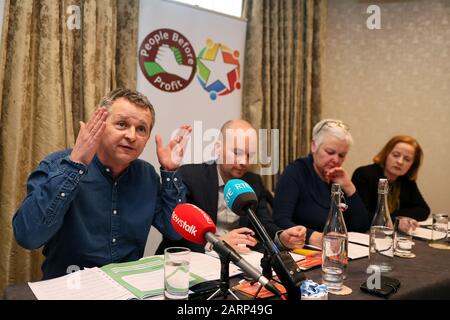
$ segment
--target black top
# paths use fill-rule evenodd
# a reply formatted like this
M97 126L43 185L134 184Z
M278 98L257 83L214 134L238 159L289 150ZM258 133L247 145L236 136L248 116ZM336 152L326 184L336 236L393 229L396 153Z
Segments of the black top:
M399 208L391 213L391 217L395 218L397 216L405 216L413 218L419 221L427 219L431 209L429 207L423 198L419 190L415 181L409 180L409 178L405 176L397 177L398 182L400 185L400 204ZM386 178L383 171L383 168L377 164L373 164L357 168L353 174L352 180L369 213L369 223L372 221L377 204L378 194L378 182L380 178Z
M320 178L313 167L313 158L311 154L306 157L298 159L288 165L284 171L278 182L275 194L273 217L276 224L282 228L289 228L296 225L304 225L307 229L307 242L313 231L322 232L326 223L330 211L331 195L331 185ZM366 209L357 192L349 197L345 196L345 200L349 208L343 214L346 225L348 231L366 232L369 227Z
M216 224L218 207L219 183L216 163L204 163L200 164L188 164L178 168L183 181L187 189L186 202L195 205L205 211L212 219ZM241 179L245 181L252 187L256 194L258 199L258 206L255 212L256 216L258 217L272 239L274 238L277 231L281 230L272 220L270 207L268 207L269 193L265 188L260 176L251 172L247 172ZM184 239L177 241L170 240L164 237L157 249L155 254L163 254L165 248L175 246L189 247L192 251L204 253L204 245L192 243ZM241 216L239 220L239 227L248 227L256 232L247 216ZM253 248L261 250L263 248Z

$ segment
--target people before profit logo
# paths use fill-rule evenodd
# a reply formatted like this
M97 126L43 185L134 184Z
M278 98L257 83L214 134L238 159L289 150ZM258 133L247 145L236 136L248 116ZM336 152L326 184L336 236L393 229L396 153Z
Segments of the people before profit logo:
M232 50L224 44L217 43L210 39L206 40L206 47L202 48L197 58L197 77L203 89L208 92L211 100L216 100L218 96L225 96L241 88L240 77L240 63L239 58L240 54L238 50Z
M175 214L177 213L173 213L172 218L174 222L187 232L192 235L195 236L197 235L197 229L195 225L190 225L184 220L180 218Z
M168 92L176 92L184 89L190 84L196 73L196 57L195 52L191 44L187 38L179 32L171 29L158 29L147 35L141 44L139 51L139 64L142 72L147 80L156 88Z

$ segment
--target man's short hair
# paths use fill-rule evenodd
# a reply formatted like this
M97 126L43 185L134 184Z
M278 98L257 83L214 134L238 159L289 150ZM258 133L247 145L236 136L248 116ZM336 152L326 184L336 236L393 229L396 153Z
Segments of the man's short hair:
M116 88L107 94L101 99L100 106L106 107L109 110L112 105L117 99L122 98L126 99L129 102L139 107L144 108L148 108L150 111L152 120L150 129L154 128L155 120L155 112L153 107L146 96L139 92L124 88Z

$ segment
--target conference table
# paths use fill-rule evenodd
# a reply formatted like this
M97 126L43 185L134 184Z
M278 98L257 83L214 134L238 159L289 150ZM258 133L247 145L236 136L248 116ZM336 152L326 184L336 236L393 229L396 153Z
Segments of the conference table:
M389 299L443 299L450 300L450 250L442 250L429 247L426 241L415 239L415 245L412 250L416 254L416 258L403 258L395 256L393 260L393 270L385 275L397 279L401 282L399 290L394 294L389 297ZM355 299L362 300L375 299L385 299L364 292L360 290L360 285L366 281L368 277L366 270L368 266L368 258L363 258L349 262L348 270L348 276L343 284L352 289L351 295L329 295L329 299L336 300L350 300ZM321 270L319 268L306 273L307 277L317 282L321 280Z
M442 250L429 247L426 241L416 239L413 251L417 256L414 258L408 258L394 257L393 262L393 270L385 275L397 279L402 283L399 290L388 299L443 299L450 300L450 250ZM368 277L366 270L368 266L368 258L363 258L350 261L347 272L347 277L343 284L352 289L352 293L348 295L335 295L329 294L329 300L359 300L386 299L378 296L371 295L360 290L360 285L366 281ZM10 286L5 290L4 299L13 300L35 300L36 298L28 284L19 284ZM320 266L305 272L305 277L319 283L321 279L321 271ZM236 277L231 280L231 285L236 284L240 277ZM239 293L236 294L242 299L250 299Z

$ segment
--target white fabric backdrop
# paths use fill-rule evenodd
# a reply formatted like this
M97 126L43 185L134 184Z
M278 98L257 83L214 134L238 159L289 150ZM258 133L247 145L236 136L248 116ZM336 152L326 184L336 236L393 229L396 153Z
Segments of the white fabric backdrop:
M141 158L150 162L158 169L154 138L158 132L166 144L174 130L183 124L191 124L194 129L183 163L198 163L211 159L211 147L214 141L207 129L219 129L224 122L241 116L243 59L245 46L246 26L245 20L175 2L158 0L141 0L139 19L139 55L137 87L139 91L147 95L155 108L156 122L151 138ZM201 64L209 71L209 75L197 64L196 72L190 83L181 90L174 92L168 92L158 88L163 82L178 87L183 80L171 82L166 74L179 74L185 81L189 76L190 67L188 60L191 49L184 43L185 39L189 42L195 53L195 57L200 58ZM184 67L174 66L169 63L173 58L171 51L162 48L167 45L173 49L174 45L173 40L183 38L183 43L178 49L182 54ZM147 244L146 253L152 255L161 238L159 233L153 228ZM210 93L202 86L201 81L205 81L207 89L217 81L222 82L222 90L216 93L228 93L213 100ZM166 73L152 73L155 61ZM230 74L239 76L234 80L230 78ZM210 48L214 48L214 44L218 50L204 51ZM241 74L237 75L238 62ZM230 63L230 56L235 60Z

